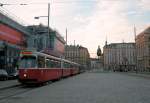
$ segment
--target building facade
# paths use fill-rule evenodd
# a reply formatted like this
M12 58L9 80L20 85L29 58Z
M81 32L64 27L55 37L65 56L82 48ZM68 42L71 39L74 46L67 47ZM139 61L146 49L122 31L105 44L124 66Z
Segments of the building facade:
M104 68L107 70L122 71L128 71L135 70L136 62L135 46L135 43L113 43L108 45L106 44L103 49L104 61Z
M91 68L90 67L90 56L87 48L80 46L66 45L65 48L65 58L72 61L80 64L87 69Z
M142 72L146 71L150 71L150 27L149 27L146 29L138 35L136 37L136 45L137 53L136 51L137 55L137 70Z
M49 28L49 35L48 32L48 28L46 26L40 25L36 25L32 26L28 26L28 28L32 33L33 38L28 39L28 43L30 44L29 48L35 48L37 51L42 52L53 55L59 57L60 57L64 56L65 48L65 41L63 37L55 30L51 30L53 29Z
M27 38L29 38L30 34L30 32L26 29L27 28L16 21L7 14L3 13L5 12L0 11L0 69L5 69L9 75L10 74L13 72L15 72L18 67L18 60L20 52L20 50L26 48L27 46Z
M55 30L52 30L50 27L48 30L48 27L40 25L34 26L26 26L22 24L17 21L19 19L16 19L10 16L9 13L0 10L0 69L5 69L9 75L10 74L16 71L16 68L18 68L18 62L21 50L24 49L30 48L35 49L38 51L50 54L56 56L60 57L64 56L65 42L61 35ZM49 33L48 35L48 31L49 29Z
M103 70L103 61L102 56L99 58L90 58L91 60L90 59L91 63L91 69L94 69Z

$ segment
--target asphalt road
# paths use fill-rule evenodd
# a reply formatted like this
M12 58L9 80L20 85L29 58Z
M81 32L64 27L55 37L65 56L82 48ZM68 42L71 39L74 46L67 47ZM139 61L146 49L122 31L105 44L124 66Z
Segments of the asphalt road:
M150 103L150 79L146 78L139 77L116 73L99 73L93 72L95 73L90 72L92 73L86 73L75 76L58 81L45 86L39 87L33 89L29 89L28 91L17 94L9 97L2 100L0 100L0 103ZM17 90L23 88L16 88ZM28 87L31 88L33 87Z

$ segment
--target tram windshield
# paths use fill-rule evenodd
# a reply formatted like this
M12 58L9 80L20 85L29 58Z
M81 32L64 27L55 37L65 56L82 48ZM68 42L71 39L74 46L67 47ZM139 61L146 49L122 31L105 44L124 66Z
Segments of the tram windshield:
M36 67L36 63L37 65L36 61L36 57L28 56L24 56L26 57L22 57L20 63L20 68L32 68Z

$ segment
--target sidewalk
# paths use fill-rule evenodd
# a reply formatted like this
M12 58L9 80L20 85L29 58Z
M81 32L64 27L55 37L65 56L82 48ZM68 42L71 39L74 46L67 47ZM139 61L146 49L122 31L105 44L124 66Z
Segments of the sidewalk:
M20 83L16 80L8 80L6 81L0 81L0 89L7 88L19 85Z
M128 76L129 75L135 76L142 77L150 79L150 73L148 72L137 72L139 73L133 72L127 72Z

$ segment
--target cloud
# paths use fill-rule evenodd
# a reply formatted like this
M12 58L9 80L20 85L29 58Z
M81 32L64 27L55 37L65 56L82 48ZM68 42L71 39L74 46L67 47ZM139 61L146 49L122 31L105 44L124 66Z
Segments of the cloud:
M139 0L138 5L139 6L141 10L146 11L150 11L149 4L150 6L150 1L148 0Z
M150 22L146 21L146 23L143 18L145 13L150 11L149 4L150 6L150 1L148 0L132 0L134 1L128 0L97 0L96 2L92 2L88 3L84 2L80 3L81 0L78 1L74 0L53 0L51 5L50 20L50 25L54 28L55 28L64 36L65 36L65 32L66 26L68 29L68 40L69 44L73 44L73 41L76 40L76 44L82 45L88 48L91 53L95 53L91 55L96 57L96 51L99 44L102 48L105 42L107 35L108 41L108 43L115 42L120 42L124 39L125 42L130 42L134 41L133 27L134 23L137 27L137 32L139 33L144 28L149 25ZM45 4L40 4L41 0L24 0L24 3L36 3L39 5L18 6L19 7L11 6L4 7L6 8L11 12L23 19L25 21L30 23L31 24L37 24L41 22L45 24L46 26L47 22L47 19L34 20L34 17L37 16L43 15L47 15L47 7L46 3L49 2L51 0L44 0L41 2L45 2ZM0 2L11 3L22 3L22 1L18 0L3 0Z
M127 35L124 33L121 32L126 32L127 29L128 31L130 27L131 27L126 17L127 16L122 16L121 14L124 9L124 2L120 1L101 1L96 5L97 7L92 16L89 16L86 22L88 22L88 24L87 25L86 23L82 25L81 24L82 28L79 27L79 29L75 31L72 32L72 35L79 36L81 37L78 40L80 43L90 48L89 50L91 51L95 51L96 53L96 50L99 44L101 44L103 46L107 35L110 41L108 42L121 42L123 38L125 39ZM130 41L132 41L132 39L130 36ZM83 36L80 36L81 35Z
M134 36L133 29L134 23L137 27L137 33L139 33L145 28L149 25L150 22L146 22L145 24L143 16L141 17L139 16L143 15L143 12L149 10L145 8L145 10L143 8L143 11L139 10L142 8L137 6L140 2L141 1L135 2L126 1L120 0L115 0L111 1L109 0L105 0L101 1L98 1L100 2L96 5L96 9L92 12L94 12L93 15L87 17L88 19L85 18L85 24L81 25L79 25L79 29L75 29L75 31L72 31L72 35L76 35L71 37L75 38L79 37L81 37L77 39L79 43L80 43L89 48L90 52L95 52L96 54L96 50L99 44L103 46L105 42L106 37L107 35L108 41L109 43L116 42L122 42L123 39L126 42L134 42ZM84 23L82 20L84 20L84 15L79 17L83 19L79 19L78 21L80 22L81 21ZM129 19L133 17L137 19L134 20L137 20L134 22ZM132 3L132 5L130 5L128 4ZM142 21L137 21L140 19ZM143 5L145 5L144 2ZM134 4L136 5L134 6L133 6Z

